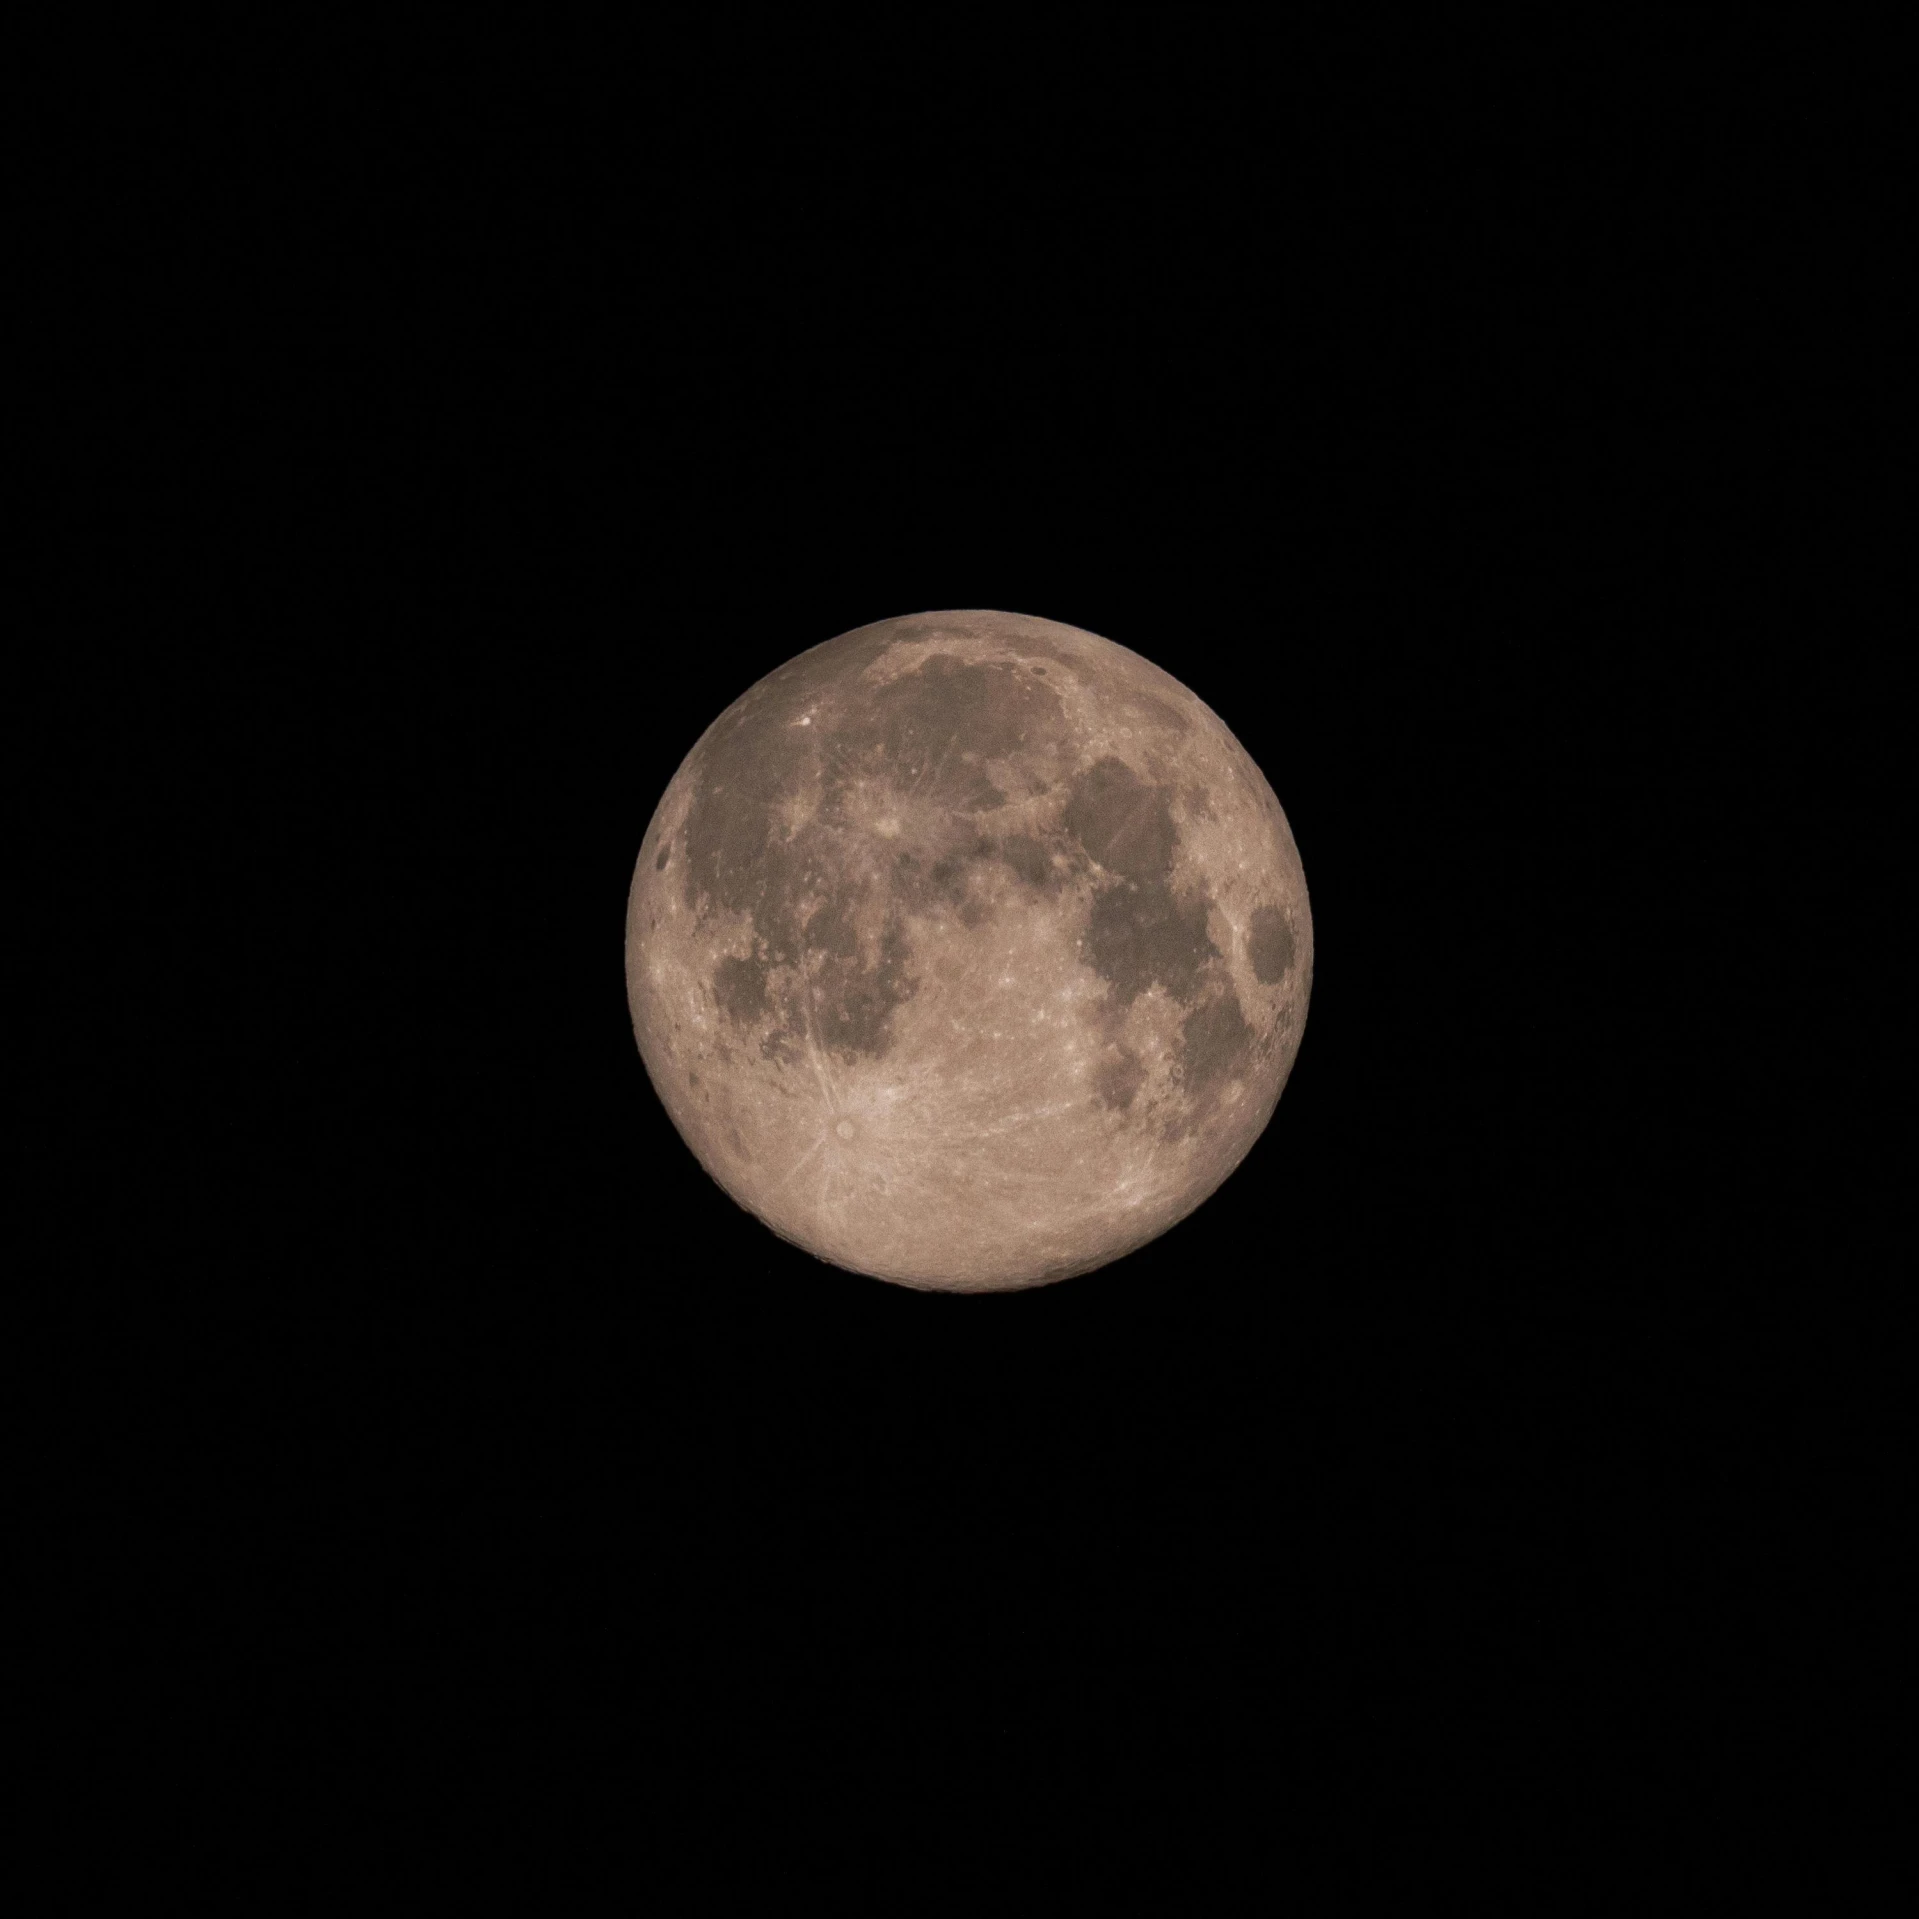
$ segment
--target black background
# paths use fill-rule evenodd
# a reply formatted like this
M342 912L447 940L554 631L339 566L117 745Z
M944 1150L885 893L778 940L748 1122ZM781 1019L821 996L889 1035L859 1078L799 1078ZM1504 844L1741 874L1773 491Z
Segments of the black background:
M1541 1838L1562 1890L1682 1831L1746 1821L1757 1772L1817 1770L1802 1723L1855 1710L1842 1649L1873 1606L1887 1291L1878 1202L1901 1146L1912 1027L1886 994L1896 680L1862 576L1892 530L1865 367L1884 229L1860 198L1867 132L1786 61L1764 83L1573 32L1532 45L1286 31L1265 42L1106 24L1100 51L936 49L718 29L702 47L463 49L317 84L299 46L238 49L235 85L190 114L163 89L43 161L70 301L53 329L81 375L54 400L71 618L47 692L52 925L77 928L52 997L90 1038L63 1065L48 1127L64 1245L43 1367L67 1410L49 1456L65 1515L93 1764L237 1784L282 1746L389 1819L545 1804L621 1820L661 1782L743 1819L817 1793L841 1868L856 1878L896 1797L920 1835L1084 1798L1136 1846L1191 1845L1182 1805L1227 1826L1355 1808L1395 1833L1433 1817L1504 1853ZM631 1044L620 964L625 886L653 804L707 722L791 654L875 618L966 605L1041 613L1142 651L1214 706L1269 775L1302 847L1320 950L1305 1044L1274 1124L1226 1188L1161 1242L1096 1276L999 1299L924 1297L814 1263L734 1209L673 1135Z

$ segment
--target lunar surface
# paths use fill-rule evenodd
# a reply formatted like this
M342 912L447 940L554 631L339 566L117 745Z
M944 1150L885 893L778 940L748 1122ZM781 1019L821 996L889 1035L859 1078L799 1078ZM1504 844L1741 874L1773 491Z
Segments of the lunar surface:
M991 1291L1043 1284L1097 1268L1148 1242L1198 1207L1240 1163L1270 1119L1300 1043L1312 974L1312 930L1300 857L1273 789L1227 728L1199 698L1142 657L1101 637L1034 617L975 611L917 615L863 627L803 653L747 690L700 738L668 787L646 832L630 897L625 957L635 1035L655 1089L697 1159L732 1198L785 1238L842 1268L925 1289Z

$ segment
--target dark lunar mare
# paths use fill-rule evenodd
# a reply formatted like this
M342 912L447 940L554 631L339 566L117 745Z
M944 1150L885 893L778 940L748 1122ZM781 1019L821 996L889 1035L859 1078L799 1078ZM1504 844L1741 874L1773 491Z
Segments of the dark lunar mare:
M1293 933L1283 914L1276 907L1262 906L1252 915L1247 937L1248 955L1256 977L1262 984L1276 984L1294 963L1295 945Z
M980 761L1012 759L1038 738L1057 738L1064 729L1059 697L1008 662L964 663L947 654L933 653L914 670L874 690L832 730L828 749L835 772L859 772L889 780L899 791L968 813L994 810L1007 798L981 770Z
M862 684L862 672L892 641L913 636L895 623L881 636L858 632L796 659L757 685L717 721L700 748L684 835L684 899L704 922L716 909L749 917L753 950L721 959L710 981L717 1008L736 1027L760 1030L766 1056L797 1061L807 1035L841 1056L882 1058L890 1047L892 1014L916 991L904 914L941 902L969 926L981 917L966 880L974 862L997 859L1023 884L1055 893L1074 870L1098 875L1082 947L1087 964L1110 985L1116 1014L1156 983L1187 1010L1176 1066L1190 1109L1179 1125L1191 1131L1256 1045L1208 928L1209 894L1176 894L1171 882L1178 837L1171 789L1146 782L1119 757L1107 755L1074 777L1060 819L1064 872L1046 843L1027 832L996 838L983 829L1008 798L985 769L1057 753L1067 737L1062 702L1037 671L999 660L976 664L939 651L877 688ZM944 849L901 849L883 880L854 860L848 803L856 784L882 787L953 822ZM1292 931L1272 908L1261 908L1247 936L1256 978L1276 981L1292 961ZM1138 1059L1117 1045L1095 1070L1095 1097L1114 1110L1128 1110L1147 1074ZM875 884L885 890L877 955L863 954L857 925ZM818 784L815 815L789 839L778 823L783 806Z
M978 835L926 867L910 851L901 853L887 901L876 961L862 956L855 918L874 882L848 864L846 801L855 782L882 783L900 795L963 819L998 809L1006 799L981 764L1011 759L1039 742L1058 744L1066 731L1059 696L1008 662L968 663L940 652L877 689L861 686L860 674L896 636L897 630L878 640L858 633L801 657L758 684L717 722L701 746L685 833L684 899L703 920L715 907L750 916L754 950L722 959L711 982L721 1013L744 1027L778 1016L762 1047L773 1057L797 1057L805 1033L844 1056L883 1057L890 1046L892 1013L915 992L903 910L937 893L970 925L979 916L965 896L964 863L994 854L994 843ZM787 840L777 825L780 806L818 779L821 799L814 819ZM778 967L802 971L809 986L789 989L778 1004L770 980ZM1014 855L1030 871L1046 866L1043 851L1029 841Z
M1224 993L1195 1008L1183 1021L1178 1069L1190 1109L1168 1130L1171 1137L1182 1137L1203 1125L1216 1108L1229 1080L1245 1070L1256 1045L1256 1035L1245 1020L1236 994L1229 984Z
M1157 981L1178 999L1188 1000L1198 988L1203 970L1219 956L1206 930L1209 899L1203 890L1183 901L1169 885L1177 839L1168 789L1150 786L1119 759L1107 756L1076 778L1062 823L1097 864L1114 877L1095 895L1085 942L1088 961L1126 1004Z
M1121 760L1110 756L1095 763L1076 779L1062 821L1093 860L1114 877L1095 894L1084 943L1087 961L1112 987L1117 1001L1125 1005L1156 983L1190 1010L1182 1024L1177 1073L1190 1110L1167 1124L1169 1138L1193 1131L1209 1116L1226 1084L1247 1066L1257 1042L1207 928L1210 897L1205 888L1182 900L1171 887L1171 875L1178 838L1170 789L1149 785ZM1096 1096L1109 1106L1127 1110L1145 1076L1139 1062L1122 1049L1118 1057L1103 1062L1096 1075Z

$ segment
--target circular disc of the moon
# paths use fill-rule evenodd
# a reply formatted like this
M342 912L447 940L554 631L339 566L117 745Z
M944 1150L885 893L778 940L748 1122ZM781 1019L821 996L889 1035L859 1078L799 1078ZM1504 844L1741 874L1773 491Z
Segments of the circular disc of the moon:
M1036 618L976 610L885 620L810 649L752 686L703 735L674 776L647 830L630 897L625 952L631 1011L643 1061L674 1124L715 1181L778 1234L840 1267L917 1287L980 1292L1036 1285L1099 1267L1154 1238L1202 1203L1240 1163L1269 1120L1299 1045L1312 971L1312 933L1301 861L1273 789L1218 716L1182 685L1135 653L1089 633Z

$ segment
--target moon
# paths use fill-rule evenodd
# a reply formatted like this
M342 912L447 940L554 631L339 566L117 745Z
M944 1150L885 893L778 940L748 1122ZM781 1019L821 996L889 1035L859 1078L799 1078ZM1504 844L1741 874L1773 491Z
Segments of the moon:
M1149 1242L1196 1209L1238 1166L1270 1120L1302 1039L1313 965L1312 925L1300 855L1272 787L1226 726L1196 695L1136 652L1074 627L1005 612L960 610L879 621L809 649L752 686L707 729L676 772L646 830L629 898L625 954L631 1017L647 1074L679 1132L712 1179L774 1232L829 1263L920 1289L985 1293L1040 1285L1094 1270Z

